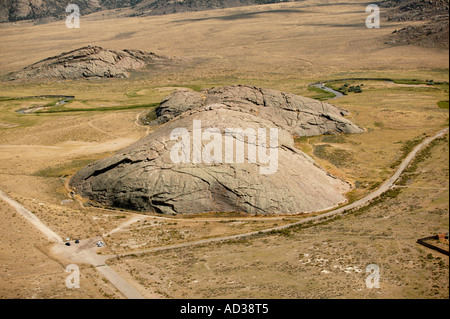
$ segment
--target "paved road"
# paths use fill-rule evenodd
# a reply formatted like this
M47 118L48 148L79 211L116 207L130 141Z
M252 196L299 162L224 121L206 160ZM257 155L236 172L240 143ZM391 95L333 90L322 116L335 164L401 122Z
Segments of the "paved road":
M191 246L211 243L244 238L263 233L269 233L273 231L277 231L287 229L291 227L325 219L341 214L346 211L364 206L390 189L394 186L396 182L403 172L422 149L428 145L434 140L449 133L449 128L445 128L432 137L426 139L416 146L413 150L402 162L394 175L382 184L378 189L361 199L350 204L320 215L303 219L297 222L281 226L271 228L263 230L230 236L201 240L192 242L184 243L161 247L157 247L149 249L119 254L121 257L125 256L149 253L166 250L189 247Z
M2 191L0 189L0 198L6 202L11 206L22 216L26 219L34 226L39 230L47 237L49 241L57 243L62 243L63 241L59 235L58 235L47 226L35 215L20 204L9 197Z
M413 149L413 151L404 159L394 175L373 192L365 197L357 201L329 212L317 216L304 219L298 222L268 229L230 236L208 239L185 243L120 254L105 256L96 254L95 243L99 238L82 240L83 245L67 248L64 244L60 237L44 224L33 214L20 204L8 197L5 193L0 190L0 199L2 199L15 208L18 213L28 220L46 236L50 240L56 243L52 250L58 255L73 262L85 263L94 265L99 272L104 276L129 299L139 299L144 298L137 290L118 274L105 264L106 260L120 256L124 256L141 254L205 244L249 237L257 234L286 229L290 227L324 219L343 213L344 211L363 206L395 186L395 183L402 173L421 150L434 140L449 133L449 127L442 130L432 137L426 139Z
M66 246L60 236L53 231L36 216L19 203L12 199L0 190L0 198L10 205L22 216L47 237L49 241L56 244L52 247L52 253L56 255L61 259L73 263L84 263L93 265L104 276L124 295L130 299L144 299L144 297L131 285L112 269L105 264L105 260L116 256L106 256L98 255L95 250L96 245L94 244L98 241L103 239L97 238L81 241L80 245Z

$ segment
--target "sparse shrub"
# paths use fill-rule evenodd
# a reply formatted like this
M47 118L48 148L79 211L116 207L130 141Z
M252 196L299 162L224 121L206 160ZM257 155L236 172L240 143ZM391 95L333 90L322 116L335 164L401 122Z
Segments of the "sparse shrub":
M354 88L354 93L362 93L362 90L360 86L359 85Z

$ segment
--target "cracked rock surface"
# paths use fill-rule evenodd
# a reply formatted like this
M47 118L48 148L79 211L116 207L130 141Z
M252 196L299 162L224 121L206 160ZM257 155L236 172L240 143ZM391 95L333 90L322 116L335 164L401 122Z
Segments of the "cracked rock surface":
M200 92L190 91L178 91L164 99L156 111L158 118L150 124L157 125L168 122L184 112L201 109L208 105L221 103L231 110L253 114L261 118L269 120L275 125L284 128L294 135L299 136L311 136L327 134L354 133L362 133L362 129L344 117L350 113L348 111L328 103L292 94L269 89L240 85L235 85L204 90Z
M68 79L91 78L128 78L130 74L129 71L141 69L151 64L165 62L169 59L152 53L136 50L126 50L120 51L108 50L98 46L88 46L61 54L57 56L48 58L33 64L18 72L10 74L10 80L47 79Z
M190 214L216 212L242 212L261 215L308 213L332 208L346 201L344 194L350 190L349 184L329 174L321 168L307 155L294 147L293 134L302 135L341 133L358 133L363 131L340 114L348 112L328 104L276 91L237 86L207 90L214 95L186 91L174 94L164 100L158 113L161 125L155 132L111 157L93 163L79 172L71 179L70 184L80 195L103 205L164 214ZM255 130L266 129L266 139L250 140L239 135L232 135L232 142L243 141L244 149L244 163L239 163L234 155L232 163L208 163L204 161L193 163L194 138L194 121L200 121L202 133L213 129L220 136L221 146L208 154L215 154L220 149L223 160L227 151L225 140L227 129ZM170 139L175 129L185 129L189 134L189 162L175 164L171 157L171 150L181 139ZM259 159L252 163L251 145L261 146L264 141L266 154L277 151L276 170L270 174L262 174L260 170L270 164ZM270 128L278 128L278 145L272 145L269 136ZM213 139L204 137L201 143L203 152Z

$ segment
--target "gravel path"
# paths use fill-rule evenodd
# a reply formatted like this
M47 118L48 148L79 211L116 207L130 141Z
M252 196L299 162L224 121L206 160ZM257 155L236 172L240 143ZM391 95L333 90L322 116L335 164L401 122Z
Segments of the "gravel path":
M298 222L268 229L236 235L217 238L206 239L192 242L154 248L115 255L103 256L97 254L95 248L94 242L98 239L83 240L83 245L77 246L67 249L60 237L47 226L40 221L35 215L20 204L7 196L4 192L0 190L0 198L12 206L21 215L29 221L51 241L57 243L53 248L53 252L60 255L63 258L76 262L91 264L120 291L128 298L133 299L139 299L144 298L140 292L118 274L105 263L107 259L115 258L121 256L135 255L179 248L183 248L198 245L244 238L263 233L268 233L279 230L283 230L293 226L301 225L313 221L317 221L341 214L345 211L363 206L395 186L397 180L420 151L434 140L448 134L450 128L445 128L432 137L426 139L416 146L413 150L403 161L393 176L386 181L376 190L362 199L324 214L304 219Z

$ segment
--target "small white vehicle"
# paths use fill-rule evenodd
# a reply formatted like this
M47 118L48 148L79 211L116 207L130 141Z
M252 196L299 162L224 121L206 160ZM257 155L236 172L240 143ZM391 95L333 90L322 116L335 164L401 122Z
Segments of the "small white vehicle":
M107 245L101 241L99 241L95 244L97 244L97 247L104 247Z

